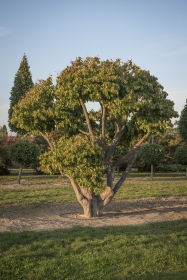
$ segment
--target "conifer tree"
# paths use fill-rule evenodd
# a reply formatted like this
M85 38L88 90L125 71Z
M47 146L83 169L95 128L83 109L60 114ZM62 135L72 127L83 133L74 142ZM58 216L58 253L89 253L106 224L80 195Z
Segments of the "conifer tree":
M6 125L2 125L4 126L0 127L0 134L4 134L4 135L8 136L8 133Z
M25 95L33 85L32 77L29 69L30 67L28 63L25 53L20 64L20 66L15 76L14 80L14 84L11 90L10 102L10 107L8 113L9 119L11 119L12 115L14 109L13 108ZM9 126L11 131L14 132L16 132L20 134L24 134L25 132L24 130L19 128L14 124L11 124L9 121Z

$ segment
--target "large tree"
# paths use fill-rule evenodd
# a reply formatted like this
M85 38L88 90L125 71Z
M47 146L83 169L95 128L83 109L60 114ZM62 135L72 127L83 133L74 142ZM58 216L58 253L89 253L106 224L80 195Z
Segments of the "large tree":
M110 60L102 61L97 57L84 59L78 58L62 71L57 78L57 84L53 86L51 77L44 81L39 81L27 94L14 109L11 122L15 125L31 134L44 136L51 149L42 155L41 162L44 170L52 173L59 172L69 178L76 195L77 199L84 209L84 215L88 217L98 216L102 208L110 202L124 182L138 154L140 146L151 133L162 132L169 125L171 117L177 117L178 115L173 108L174 103L167 99L167 94L154 76L147 71L141 69L130 61L123 63L118 59L114 61ZM114 184L111 169L118 166L127 161L127 166L120 179ZM98 109L87 111L87 102L93 102L93 106L97 105ZM105 173L107 179L102 181Z
M32 77L29 68L30 68L28 63L26 55L24 54L18 70L15 76L14 80L14 84L11 90L10 103L10 107L8 113L9 120L11 119L12 115L14 109L13 108L25 95L33 85ZM21 129L17 126L9 121L9 125L10 129L12 132L16 132L20 134L24 134L25 132L25 130Z

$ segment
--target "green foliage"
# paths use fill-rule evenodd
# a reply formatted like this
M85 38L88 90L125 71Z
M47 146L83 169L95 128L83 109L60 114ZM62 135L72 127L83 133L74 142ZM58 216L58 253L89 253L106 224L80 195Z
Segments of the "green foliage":
M123 63L118 59L115 61L110 60L102 61L97 57L93 58L89 57L84 60L80 58L72 62L72 66L68 67L60 73L60 74L57 78L57 94L59 102L57 102L59 108L65 105L72 108L80 103L80 96L85 104L86 101L97 102L101 105L101 108L105 107L107 111L107 121L111 121L115 124L116 118L120 118L121 120L125 120L131 116L131 121L128 122L135 124L136 129L145 131L150 130L162 130L166 123L170 123L168 117L172 111L176 117L177 115L173 110L173 102L166 99L168 94L164 91L162 86L157 82L157 78L150 75L149 71L142 70L130 61Z
M0 132L0 175L7 174L9 173L7 169L6 168L6 163L8 162L9 158L9 154L7 142L7 134L1 131Z
M39 149L35 144L27 142L28 141L21 141L15 143L10 146L10 153L11 159L17 163L18 163L23 166L28 167L34 162L36 161L39 155Z
M169 172L167 173L172 172L172 173L175 172L182 172L186 171L186 169L184 165L178 164L159 164L156 168L156 172L161 172L165 173Z
M4 135L8 136L8 133L6 125L2 125L4 126L0 127L0 134L4 134Z
M31 144L32 143L36 144L39 148L40 150L40 154L41 154L47 151L49 147L48 143L47 142L43 137L39 136L31 136L27 138L27 142L28 140ZM40 165L39 157L35 162L31 164L31 168L34 169L35 174L43 174L44 172L40 170L39 171Z
M95 143L89 141L88 137L79 135L68 138L62 136L54 146L53 150L52 150L41 155L41 160L42 170L51 174L59 172L59 170L64 174L65 174L72 178L82 186L86 187L91 190L97 190L98 188L103 186L103 172L104 168L102 160L102 151L100 147Z
M186 140L187 140L187 99L186 101L186 106L185 104L183 111L182 109L181 115L179 121L179 133L182 138Z
M22 99L33 85L32 78L29 68L30 68L28 64L27 58L25 54L24 55L20 64L20 66L15 76L14 81L14 85L11 90L10 103L10 107L8 112L9 120L11 119L14 109L13 107ZM11 130L11 131L16 132L21 134L25 133L25 130L20 129L20 127L15 124L14 124L9 121L9 126Z
M175 133L175 128L173 134L170 128L169 132L168 130L165 131L167 132L163 134L165 135L159 135L159 136L155 138L155 142L163 146L165 150L166 153L163 162L165 164L173 164L175 163L174 154L176 149L180 146L182 142L182 138L177 134L179 133Z
M177 148L175 153L174 156L175 159L177 163L187 166L187 146L181 146Z
M73 178L80 186L84 186L90 189L95 189L101 186L103 168L114 162L128 151L131 149L136 142L148 133L157 131L162 132L171 123L170 118L179 116L173 109L174 103L167 99L167 94L162 86L158 83L157 78L153 76L147 71L141 69L130 61L123 63L118 59L114 61L110 60L101 61L98 57L88 57L84 60L79 57L63 70L57 78L56 87L52 83L52 78L50 77L44 81L39 81L14 108L10 122L30 134L43 136L48 142L51 149L42 156L42 161L43 169L52 172L59 172ZM86 102L98 102L100 107L98 111L86 111Z
M153 144L146 144L141 147L139 155L146 164L150 164L156 165L162 161L165 155L165 151L163 147L162 146L155 143L151 143Z

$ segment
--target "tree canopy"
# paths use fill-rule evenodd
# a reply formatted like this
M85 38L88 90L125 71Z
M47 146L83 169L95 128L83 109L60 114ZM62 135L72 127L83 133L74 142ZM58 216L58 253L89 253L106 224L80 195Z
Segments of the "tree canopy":
M15 76L14 80L14 84L11 90L10 103L10 107L8 112L9 120L10 120L12 116L13 111L13 107L21 100L33 85L32 77L29 68L30 68L28 63L26 55L24 54L18 70ZM19 128L14 124L13 124L9 121L9 126L11 131L16 132L21 134L25 133L25 131Z
M9 155L7 141L7 137L6 130L4 130L4 126L2 127L0 127L0 175L4 175L2 174L7 173L6 164L9 159Z
M167 99L167 94L154 76L129 61L124 63L119 59L114 61L110 60L101 61L98 57L87 57L85 60L79 57L63 70L57 77L55 87L50 76L47 80L40 80L14 108L11 123L30 134L43 136L48 142L50 150L42 155L43 168L51 172L59 171L70 179L78 200L83 207L85 216L95 216L99 214L100 209L110 201L125 180L138 154L139 148L143 142L151 133L162 132L171 123L170 118L179 116L173 109L174 103ZM111 168L118 166L128 159L128 163L126 169L117 183L113 186L111 174ZM87 111L87 102L93 102L93 106L98 105L98 109ZM106 187L103 191L104 186L102 174L106 174ZM100 195L97 190L101 189Z
M10 147L10 156L13 161L20 164L20 171L18 176L17 183L20 184L21 175L23 166L25 167L29 167L30 165L36 161L40 153L40 151L37 145L34 144L27 141L21 141L13 143Z
M187 178L187 146L179 146L176 150L174 156L175 159L178 164L181 164L186 166L186 180Z
M2 125L4 126L0 127L0 134L4 134L4 135L8 136L8 133L6 125Z
M158 144L154 143L150 144L148 144L142 145L142 146L140 150L139 156L144 160L144 162L151 165L151 164L156 165L160 163L163 159L165 155L165 152L164 147Z
M186 103L183 110L181 111L181 115L179 121L179 126L178 124L179 132L180 136L185 140L187 140L187 100L186 98Z

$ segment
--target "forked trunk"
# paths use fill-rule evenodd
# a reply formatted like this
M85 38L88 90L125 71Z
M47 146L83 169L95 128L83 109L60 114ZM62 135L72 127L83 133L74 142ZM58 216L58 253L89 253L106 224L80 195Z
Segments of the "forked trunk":
M121 177L117 182L113 188L113 180L114 180L112 167L115 167L116 165L113 166L109 165L107 171L107 186L104 191L100 194L95 194L95 192L88 189L84 187L79 186L69 175L66 175L69 179L74 190L76 197L78 201L81 205L83 209L84 213L83 217L89 218L94 217L98 217L101 213L101 209L107 205L112 199L122 185L123 183L126 179L130 171L132 166L136 159L138 155L139 148L142 142L147 138L149 134L147 133L138 143L132 150L131 152L127 153L130 158L127 166ZM122 156L123 160L126 158Z
M81 205L83 209L85 218L98 217L101 215L101 211L103 207L104 207L109 203L112 198L114 194L111 188L110 187L106 187L105 191L102 194L98 195L97 195L93 192L85 188L81 187L81 192L83 196L80 198L78 198L78 201Z
M69 178L75 193L76 197L78 201L81 205L83 209L84 214L82 215L86 218L96 217L100 216L101 212L101 209L107 205L110 201L114 195L112 188L108 187L106 187L106 188L101 194L97 195L92 191L86 188L82 187L79 186L71 177L67 176Z

